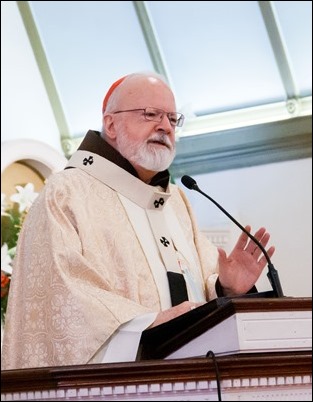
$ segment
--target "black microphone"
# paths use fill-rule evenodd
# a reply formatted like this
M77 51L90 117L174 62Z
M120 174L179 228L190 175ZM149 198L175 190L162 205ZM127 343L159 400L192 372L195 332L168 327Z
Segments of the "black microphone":
M195 180L191 176L184 175L181 179L182 184L183 184L189 189L197 191L203 195L216 205L221 211L225 214L259 247L266 258L268 265L268 271L267 276L270 282L276 297L282 297L284 296L277 271L271 261L266 251L260 242L250 233L234 218L221 206L213 199L201 190L198 186Z

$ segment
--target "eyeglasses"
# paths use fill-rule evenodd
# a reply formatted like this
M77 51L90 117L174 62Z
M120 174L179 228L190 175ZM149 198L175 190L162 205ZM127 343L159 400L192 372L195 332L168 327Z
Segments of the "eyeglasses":
M144 118L148 121L152 121L160 123L166 114L169 120L169 121L172 126L182 127L182 126L184 122L184 115L180 113L176 112L170 112L168 113L160 109L148 107L146 108L138 109L124 110L113 112L111 113L115 114L127 112L143 111Z

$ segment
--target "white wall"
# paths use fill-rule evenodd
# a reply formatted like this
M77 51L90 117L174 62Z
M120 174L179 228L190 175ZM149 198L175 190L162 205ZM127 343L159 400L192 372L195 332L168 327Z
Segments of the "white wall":
M276 247L276 252L272 258L272 262L278 271L283 290L286 296L312 296L312 158L278 163L195 176L194 177L201 189L221 205L244 226L250 224L254 231L263 226L267 228L271 235L270 243ZM203 229L214 227L228 227L231 232L230 244L226 247L229 252L234 245L240 232L239 228L232 222L210 201L197 192L184 188L194 208L199 225ZM271 290L266 274L267 268L258 283L259 290Z
M272 260L279 273L285 295L295 296L312 296L312 159L301 160L220 172L195 177L201 188L220 203L244 225L251 224L254 230L264 225L270 232L273 244L278 248ZM1 127L2 141L19 138L40 140L62 153L59 133L39 71L15 2L1 2L1 70L2 78L1 99L2 116ZM186 190L195 208L201 227L228 225L227 220L217 208L199 194ZM259 285L260 290L268 290L268 278L262 276ZM232 223L229 223L233 241L239 232Z

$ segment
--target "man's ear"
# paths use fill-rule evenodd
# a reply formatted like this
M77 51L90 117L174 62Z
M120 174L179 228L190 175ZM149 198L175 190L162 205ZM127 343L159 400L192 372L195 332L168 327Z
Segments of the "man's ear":
M103 123L105 130L106 136L112 140L114 140L116 137L116 132L114 123L114 119L112 115L110 114L108 114L103 117Z

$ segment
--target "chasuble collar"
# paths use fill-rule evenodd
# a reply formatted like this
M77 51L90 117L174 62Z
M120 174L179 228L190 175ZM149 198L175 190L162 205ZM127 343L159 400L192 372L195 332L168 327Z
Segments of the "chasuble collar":
M123 157L120 153L103 139L98 131L89 130L83 140L78 149L78 150L89 151L102 157L106 159L115 164L129 173L138 178L138 175L136 171L129 161ZM152 179L149 185L154 186L161 186L165 191L169 183L170 174L168 170L164 170L164 171L157 173Z
M107 159L100 156L89 151L78 150L71 157L66 168L73 167L79 168L84 171L127 198L142 208L149 210L162 211L171 194L168 187L166 191L160 191L159 187L155 187L145 183L137 177L133 176L123 169Z

